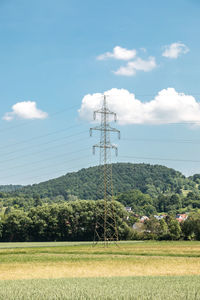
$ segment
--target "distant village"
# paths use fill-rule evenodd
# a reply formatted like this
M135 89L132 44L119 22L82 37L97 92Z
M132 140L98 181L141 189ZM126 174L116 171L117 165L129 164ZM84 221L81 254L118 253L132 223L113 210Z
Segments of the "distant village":
M132 214L134 217L138 218L137 224L138 222L140 223L144 223L144 222L149 220L150 219L149 217L144 215L145 216L140 216L137 214L136 214L133 212L131 207L125 207L125 208L127 212ZM186 214L176 214L175 219L180 223L185 221L188 217L188 213L184 213ZM158 215L154 215L153 217L158 220L159 220L163 219L167 217L167 214L162 214ZM133 228L136 229L135 227L136 227L134 223L133 225Z

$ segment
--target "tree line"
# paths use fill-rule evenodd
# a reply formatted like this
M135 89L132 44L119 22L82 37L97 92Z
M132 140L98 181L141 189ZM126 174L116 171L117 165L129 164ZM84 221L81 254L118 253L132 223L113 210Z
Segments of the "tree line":
M160 194L155 197L151 196L148 194L143 193L139 190L130 190L125 192L117 194L115 197L115 200L121 203L125 206L131 206L133 211L137 214L151 216L149 215L160 213L170 213L172 214L189 212L196 211L200 208L200 192L190 191L186 193L182 193ZM6 215L9 212L11 208L18 209L22 209L28 211L33 207L44 204L62 203L66 203L80 199L73 195L69 195L67 200L61 195L50 198L49 197L41 198L40 195L35 193L33 196L25 195L14 195L10 193L6 193L0 192L0 213L4 210Z
M99 200L95 201L89 200L78 200L57 204L46 204L33 207L28 211L17 209L13 209L0 218L0 242L7 242L54 241L92 241L94 238L94 231L98 221L98 225L103 231L104 213L104 200ZM153 216L142 224L136 216L131 213L126 212L124 206L115 200L112 207L116 216L115 220L120 240L144 240L148 239L163 240L177 240L181 239L190 240L200 240L200 213L196 212L191 213L186 221L179 223L174 216L169 214L165 218L158 220ZM114 227L114 221L111 217L108 222L110 225L110 232ZM136 224L138 228L134 229L132 224ZM108 211L111 209L110 202L108 206Z
M101 226L103 231L104 213L104 200L92 201L81 200L79 201L72 201L67 203L44 205L31 208L28 212L18 209L13 209L2 217L0 221L0 241L4 242L45 241L92 241L94 237L94 232L96 223L98 217L98 226ZM115 212L117 228L118 226L119 239L127 239L130 231L129 225L125 222L127 214L123 206L119 202L114 202L112 208ZM113 230L114 222L111 218L109 221L110 225L110 230ZM110 202L107 209L110 210Z

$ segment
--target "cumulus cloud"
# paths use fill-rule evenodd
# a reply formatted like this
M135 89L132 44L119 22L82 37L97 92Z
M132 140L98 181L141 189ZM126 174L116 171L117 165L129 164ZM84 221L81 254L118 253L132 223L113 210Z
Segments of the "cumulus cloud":
M104 60L110 58L116 59L119 60L129 60L135 57L136 55L136 49L128 50L125 48L119 47L121 46L117 46L113 48L113 52L107 52L98 56L97 59L100 60Z
M12 110L11 112L7 112L3 117L4 120L9 121L13 120L14 118L29 119L43 119L47 118L48 114L37 108L36 102L32 101L25 101L23 102L19 102L15 104L12 106Z
M137 71L142 71L147 72L153 70L157 65L154 57L149 57L148 60L144 60L140 58L138 58L134 61L132 61L128 62L126 66L124 66L120 67L117 71L114 71L114 74L118 75L127 76L131 76L135 75Z
M116 75L127 76L131 76L135 75L137 71L142 71L146 72L150 71L156 67L156 62L155 57L150 56L149 58L145 60L140 58L141 57L137 57L137 53L136 49L128 50L119 46L117 46L113 48L113 52L107 52L97 57L98 60L104 60L110 58L115 58L113 59L128 61L126 65L125 66L121 66L118 70L112 72ZM142 48L142 52L146 52L146 48Z
M189 48L184 44L179 42L175 43L170 44L172 45L165 46L165 50L162 54L162 56L169 58L175 59L179 57L182 54L187 54L185 53L189 52Z
M161 90L155 97L155 98L147 102L143 102L136 98L134 94L124 89L119 89L113 88L113 89L106 91L108 105L111 110L116 112L118 117L118 121L121 125L132 124L155 124L155 125L172 123L187 122L200 123L200 103L197 102L193 96L182 93L178 93L174 88L169 88ZM79 114L81 118L92 122L93 115L93 111L98 109L101 107L102 99L102 94L98 93L94 94L89 94L84 96L81 107L79 110Z

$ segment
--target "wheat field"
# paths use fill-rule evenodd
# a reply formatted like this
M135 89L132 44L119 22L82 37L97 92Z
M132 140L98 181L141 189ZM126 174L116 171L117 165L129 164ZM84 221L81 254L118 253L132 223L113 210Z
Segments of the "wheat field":
M0 243L0 299L119 299L175 299L181 295L180 299L200 299L200 242L158 242L148 241L146 242L122 242L117 245L113 244L106 247L100 244L95 246L91 243L69 243L65 242L57 243Z

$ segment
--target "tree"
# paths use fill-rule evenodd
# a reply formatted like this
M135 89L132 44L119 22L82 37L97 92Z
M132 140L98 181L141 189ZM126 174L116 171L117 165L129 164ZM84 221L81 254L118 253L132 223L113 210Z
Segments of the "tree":
M29 233L31 222L30 218L28 217L26 213L20 210L13 210L10 214L6 216L4 220L3 227L2 239L3 241L16 242L28 241L29 239Z
M180 196L176 194L173 194L170 198L170 205L172 205L176 208L174 209L178 209L182 208L182 202Z
M58 205L54 204L55 205L46 205L45 203L45 205L32 208L28 214L29 218L32 220L31 233L30 231L31 239L31 240L36 241L52 241L59 240L60 235L58 231Z
M168 217L167 223L169 231L169 238L173 240L177 240L180 239L181 233L181 228L179 222L175 219L173 217L169 216L169 219Z
M153 201L151 197L149 195L145 194L138 190L133 190L123 193L120 194L116 196L116 200L126 206L131 206L133 212L141 215L146 213L149 215L156 212L155 208L153 205Z
M43 205L42 204L42 202L40 198L39 194L34 194L33 197L34 201L34 205L35 207Z
M159 235L159 239L165 239L167 238L168 228L167 224L164 218L163 217L160 221L160 225L158 235Z
M72 234L73 228L72 230L73 209L70 203L64 203L59 205L58 216L58 230L60 234L60 240L65 241L73 240L72 239Z
M183 222L182 226L182 230L184 235L184 238L189 240L194 239L200 240L200 214L198 213L191 213L187 219L187 220Z
M148 236L152 239L157 239L158 237L160 226L160 222L155 217L151 217L150 219L145 221L145 229Z
M11 211L11 208L10 207L6 207L4 214L4 215L8 215Z

